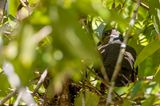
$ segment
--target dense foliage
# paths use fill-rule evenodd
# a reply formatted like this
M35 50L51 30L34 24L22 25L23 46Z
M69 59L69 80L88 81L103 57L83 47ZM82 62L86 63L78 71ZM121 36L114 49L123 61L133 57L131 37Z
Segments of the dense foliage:
M97 44L101 38L103 28L107 25L107 28L116 27L124 36L129 27L129 25L132 15L137 4L136 0L40 0L28 0L28 3L24 2L27 0L0 0L0 61L1 65L0 69L0 101L15 89L18 89L27 86L30 91L34 92L36 86L41 74L46 70L48 70L49 74L48 78L50 83L46 89L45 84L39 88L36 95L33 95L34 99L37 104L43 104L46 99L42 96L46 95L49 99L61 91L69 78L78 85L76 86L82 86L75 99L75 106L81 106L85 100L86 106L96 106L101 98L103 98L98 92L100 79L97 79L95 74L90 69L94 64L99 65L101 64L101 60L97 50ZM114 92L124 102L118 102L119 106L121 104L125 106L136 104L140 104L146 106L160 104L160 77L159 79L160 71L160 0L142 0L136 15L135 25L130 30L128 44L134 48L138 54L135 66L139 66L138 73L138 81L125 87L115 87ZM14 104L18 95L14 94L5 104ZM117 100L112 103L116 104L118 100ZM4 70L8 70L7 72L2 71ZM113 97L113 100L118 98ZM26 103L24 101L20 104ZM106 90L106 94L107 96L107 88ZM6 68L8 64L8 68ZM106 96L102 95L106 98Z

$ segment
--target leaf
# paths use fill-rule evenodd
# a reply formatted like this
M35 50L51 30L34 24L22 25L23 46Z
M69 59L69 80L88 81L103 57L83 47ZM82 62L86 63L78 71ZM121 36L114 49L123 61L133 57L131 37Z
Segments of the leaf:
M159 40L155 40L157 41L152 42L141 51L137 58L137 59L135 63L135 68L137 66L144 61L147 57L151 55L159 49L160 49L160 41Z
M99 100L99 96L91 92L87 92L89 91L85 92L85 106L97 106ZM81 95L76 98L75 99L75 106L82 106L82 98L83 100L82 96L83 98L83 93L82 92L79 94Z
M156 83L157 81L160 85L160 77L159 79L160 73L160 64L159 67L158 66L157 71L155 77Z
M160 25L160 19L158 20L158 16L155 16L153 18L155 18L153 20L154 21L154 26L157 33L160 33L160 26L159 25ZM159 9L159 12L160 12L160 9ZM157 12L158 12L158 9ZM157 13L158 14L158 13ZM159 14L160 14L160 13Z
M160 10L159 5L160 7L160 1L158 0L156 0L152 1L154 0L149 0L150 10L149 10L152 15L153 15L153 19L155 30L158 32L156 33L160 33L160 25L159 27L160 23Z
M115 87L114 90L118 95L121 95L129 93L130 90L133 86L133 84L129 84L131 85L119 87Z
M5 94L7 93L3 91L8 91L8 89L10 86L6 75L1 72L0 75L0 80L1 84L0 89L0 97L3 96L7 95ZM2 70L1 67L0 70Z
M8 8L9 6L8 11L9 9L9 14L11 14L13 16L17 15L16 14L17 9L19 2L19 0L10 0L8 6L9 4Z
M124 106L131 106L131 102L128 100L124 100L123 104L121 105Z
M138 81L132 89L131 95L132 97L136 96L136 95L139 91L142 86L142 82L140 81Z
M69 11L61 8L57 8L57 10L58 10L56 14L60 18L57 20L55 19L56 22L54 24L55 27L54 32L55 33L54 38L54 42L55 48L61 51L62 51L63 56L63 60L71 61L72 64L72 61L75 65L73 66L77 66L77 64L75 64L74 60L77 61L77 60L81 63L80 61L83 59L85 62L98 63L98 58L97 51L96 49L93 41L88 33L86 33L80 28L77 18L76 20L77 15L78 14L71 10ZM60 65L62 63L61 61ZM55 11L56 12L56 8ZM66 63L68 63L67 61ZM68 66L67 64L66 66Z
M31 19L32 20L30 20L32 24L33 24L42 25L40 24L44 25L48 25L50 23L50 19L49 18L45 13L46 12L42 12L45 11L40 9L38 10L34 13L32 14Z
M153 106L154 100L155 100L155 96L153 96L155 95L151 96L145 100L143 104L141 105L144 106Z
M31 6L35 6L41 1L39 0L30 0L28 1Z

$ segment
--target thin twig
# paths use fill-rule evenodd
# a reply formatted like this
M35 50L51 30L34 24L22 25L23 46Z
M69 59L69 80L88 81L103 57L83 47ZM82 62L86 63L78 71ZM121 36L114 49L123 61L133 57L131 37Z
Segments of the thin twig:
M27 7L28 5L24 2L27 2L27 0L26 1L20 0L21 3L23 7Z
M106 73L104 65L101 63L101 72L103 76L105 83L109 83L109 79L107 73Z
M95 75L96 79L101 80L99 81L103 81L102 82L105 86L106 88L110 88L110 84L100 77L98 76L100 75L96 75L98 74L94 71L92 71L94 70L88 67L86 68L90 70L90 72L91 72ZM118 95L113 89L113 93L112 91L113 95L114 95L119 99L117 100L123 101L123 100L120 95Z
M12 91L14 92L9 93L6 97L1 100L0 101L0 106L2 105L12 97L17 94L17 90Z
M87 106L85 104L87 103L85 101L86 97L85 90L83 88L82 97L82 106Z
M36 87L32 95L34 96L35 94L38 90L44 81L44 80L46 77L48 72L47 71L46 69L42 74L39 81L38 82ZM0 101L0 106L2 105L12 97L16 95L18 93L18 89L15 90L7 95L6 97L1 100Z
M91 84L88 82L85 84L85 88L86 87L90 89L96 93L97 94L101 96L102 95L100 91L97 89L95 88L97 87L95 87Z
M33 38L34 42L38 43L44 39L46 37L52 32L52 30L51 26L45 26L38 31L38 32L33 35Z
M6 8L7 2L7 0L4 0L5 4L4 2L3 14L4 13Z
M148 10L149 10L149 6L146 4L142 2L140 4L141 8L142 7ZM138 1L134 0L132 1L136 2Z
M82 83L82 106L86 106L85 103L86 105L86 100L85 102L86 98L85 87L85 83L87 75L87 71L85 69L84 72Z
M40 78L34 91L33 94L34 96L36 94L39 88L40 88L44 81L47 76L48 72L46 69L42 74Z
M108 89L110 87L110 85L107 81L106 83L106 80L105 80L98 75L92 68L87 67L88 71L89 69L91 73L92 72L95 76L97 80L98 78L101 82L102 80L102 84L103 82Z
M106 105L108 105L112 103L112 95L110 94L112 94L115 83L115 81L121 68L122 61L123 59L123 55L125 51L127 42L129 37L129 33L130 33L132 28L134 25L136 18L136 14L137 16L139 5L140 7L141 0L138 0L137 5L135 8L135 9L130 21L128 31L126 33L123 43L121 45L120 53L119 54L115 68L111 79L111 88L110 86L108 96L106 100Z
M144 3L141 2L140 6L144 7L145 9L149 10L149 6Z
M23 92L19 93L17 98L16 101L15 101L13 106L18 106L22 97L22 93Z

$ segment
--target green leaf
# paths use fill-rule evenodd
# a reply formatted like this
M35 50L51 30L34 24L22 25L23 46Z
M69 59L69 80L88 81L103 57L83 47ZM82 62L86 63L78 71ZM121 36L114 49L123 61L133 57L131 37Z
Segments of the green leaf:
M149 2L150 10L149 10L151 14L152 16L153 14L153 19L155 30L158 32L156 33L160 33L160 25L159 27L160 23L160 10L159 5L160 7L160 1L158 0L149 0Z
M132 106L130 101L128 100L124 100L123 104L121 105L124 106Z
M155 19L153 19L154 23L154 26L157 33L160 33L160 19L158 20L158 16L156 16L152 17ZM159 11L160 12L160 8ZM158 12L158 10L156 11ZM156 14L158 15L158 13ZM160 18L160 15L159 17ZM159 13L159 14L160 14L160 13Z
M135 67L144 61L147 57L151 55L159 49L160 49L160 41L158 40L152 42L142 50L138 56L138 57L135 63Z
M85 106L97 106L98 105L99 97L99 96L91 92L87 92L89 91L85 92ZM82 101L84 94L82 92L79 94L81 95L75 98L75 106L82 106Z
M157 81L160 85L160 77L159 79L160 73L160 64L159 67L158 66L157 71L155 77L156 83Z
M17 8L19 4L19 0L10 0L9 3L9 14L13 15L11 16L16 16Z
M7 95L5 94L7 93L3 91L8 91L8 89L10 86L10 85L6 76L2 71L0 74L0 80L1 84L0 89L0 97L3 96ZM2 70L1 68L0 70Z
M136 95L140 90L140 89L142 86L142 82L140 81L138 81L132 89L131 95L132 97L136 96Z
M155 100L155 96L153 95L151 96L145 100L145 102L141 105L144 106L153 106L154 100Z

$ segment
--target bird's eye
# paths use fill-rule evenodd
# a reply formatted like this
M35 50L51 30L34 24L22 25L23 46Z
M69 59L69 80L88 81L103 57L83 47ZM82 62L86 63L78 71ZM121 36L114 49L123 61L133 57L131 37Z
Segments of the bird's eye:
M107 36L109 36L111 33L107 31L108 32L103 33Z

